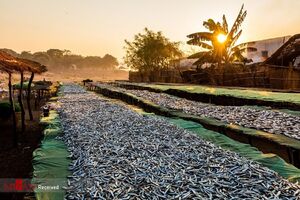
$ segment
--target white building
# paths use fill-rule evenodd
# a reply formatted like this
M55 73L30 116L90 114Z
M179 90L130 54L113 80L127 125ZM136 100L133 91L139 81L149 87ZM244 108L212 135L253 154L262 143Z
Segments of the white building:
M198 59L189 59L185 58L187 59L183 59L179 61L178 66L180 66L181 69L195 69L196 67L197 66L193 65Z
M257 49L257 51L250 51L245 53L244 56L248 58L248 59L252 59L253 63L263 62L264 61L269 57L277 50L286 42L288 41L288 39L292 36L282 36L284 37L280 37L262 40L256 41L248 42L245 44L249 47L253 47Z
M252 47L258 49L255 51L248 51L243 54L243 56L249 59L252 59L253 62L249 63L250 64L256 63L263 62L279 49L282 45L286 43L292 36L284 36L282 37L278 37L269 39L254 41L243 43L248 47ZM177 60L176 65L175 65L178 69L185 70L194 69L197 67L196 66L192 64L198 60L196 59L192 59L184 58L186 59ZM298 56L293 63L295 67L300 67L300 56ZM210 66L210 64L205 64L200 68L205 68ZM297 39L296 42L300 44L300 39Z

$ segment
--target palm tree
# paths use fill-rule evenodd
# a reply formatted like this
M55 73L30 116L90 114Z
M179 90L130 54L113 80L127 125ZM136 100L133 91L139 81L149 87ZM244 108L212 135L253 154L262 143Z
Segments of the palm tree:
M244 44L235 46L235 44L241 35L243 30L239 30L248 12L243 10L244 5L242 5L241 9L230 31L229 32L227 20L224 14L223 16L222 23L209 19L203 22L204 27L210 31L208 32L199 32L188 35L187 37L191 38L187 43L191 45L197 45L207 50L205 51L199 52L188 57L191 58L199 58L194 64L199 67L205 63L211 63L220 65L220 64L224 63L226 64L236 62L244 62L244 63L249 61L241 54L247 50L250 51L256 51L256 49L248 47Z

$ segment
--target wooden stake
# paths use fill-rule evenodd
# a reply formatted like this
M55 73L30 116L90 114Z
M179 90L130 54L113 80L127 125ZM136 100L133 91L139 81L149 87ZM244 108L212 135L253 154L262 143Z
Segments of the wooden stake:
M34 74L32 71L31 76L29 80L27 94L27 103L28 109L30 120L31 121L33 121L33 116L31 108L30 99L31 101L31 87L34 76Z
M12 77L11 73L9 73L9 81L8 85L9 89L9 98L10 104L13 120L13 141L15 148L17 145L18 141L17 126L15 110L14 102L13 100L12 85L11 81Z
M22 98L23 100L23 85L24 75L22 71L21 74L21 79L20 83L19 96L18 100L20 105L21 111L21 123L22 121L21 125L22 129L21 127L21 132L24 133L26 127L25 126L25 112L23 103Z

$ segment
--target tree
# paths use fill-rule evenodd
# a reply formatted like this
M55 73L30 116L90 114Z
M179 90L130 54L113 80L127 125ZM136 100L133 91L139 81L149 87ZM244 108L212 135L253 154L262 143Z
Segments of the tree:
M5 52L9 54L10 55L17 57L18 53L13 50L5 48L4 48L0 49L0 50Z
M66 50L54 49L49 49L49 51L48 49L46 53L50 56L48 57L51 57L53 59L61 59L63 56Z
M191 34L186 37L191 38L187 43L191 45L196 45L206 49L206 51L202 51L192 55L188 58L198 58L194 65L200 66L206 63L211 63L220 65L222 63L226 64L236 62L249 62L248 58L243 57L242 53L246 51L256 51L256 49L248 47L244 44L234 46L242 33L242 30L239 30L248 12L243 10L244 6L243 5L230 31L229 32L227 20L224 14L223 16L222 23L216 22L212 19L207 19L209 20L203 22L204 27L210 31L208 32L200 32Z
M106 54L102 59L102 63L104 67L104 68L109 69L115 69L119 64L116 58L109 54Z
M179 49L179 43L169 41L169 39L163 36L162 32L154 32L146 28L144 30L145 33L139 33L134 36L134 41L130 42L125 40L126 45L125 46L126 54L124 58L124 63L129 67L136 70L143 71L154 71L164 69L169 67L171 61L179 58L182 56L182 52Z
M49 56L46 52L37 52L32 55L33 57L32 61L33 60L43 64L44 65L48 65L51 58Z
M19 54L14 51L10 49L1 49L3 51L20 58L32 60L40 63L48 67L50 71L53 70L72 70L76 66L81 69L88 68L111 70L115 69L118 65L118 60L113 55L107 54L102 58L99 56L89 56L85 57L80 55L72 54L71 50L50 49L46 51L43 51L32 53L28 51L23 51Z
M33 56L30 51L22 51L20 55L18 56L21 58L32 60L33 58Z

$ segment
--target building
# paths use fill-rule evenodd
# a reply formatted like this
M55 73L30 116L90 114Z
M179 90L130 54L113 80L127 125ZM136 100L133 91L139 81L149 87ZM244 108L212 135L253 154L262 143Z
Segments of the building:
M280 37L262 40L249 42L245 43L247 46L248 47L256 48L258 50L256 51L248 51L243 55L249 59L252 59L253 62L250 64L254 63L263 62L279 49L282 45L288 41L291 36L282 36L284 37Z
M283 66L289 66L291 61L293 66L300 67L300 55L299 51L300 45L300 41L299 34L292 36L286 36L273 38L269 39L255 41L247 42L240 45L246 45L246 47L256 48L256 51L247 51L242 55L253 62L247 63L249 64L260 63L264 62L268 60L268 64ZM177 69L184 70L189 70L196 69L197 66L193 64L198 60L196 59L191 59L185 58L180 60L176 60L172 66L176 67ZM204 69L211 66L207 63L203 65L200 68ZM279 51L281 52L277 55L273 53ZM270 59L274 62L269 62L269 59ZM278 58L270 58L273 56ZM278 60L275 63L274 60L276 59Z
M281 66L293 66L297 68L300 68L300 34L296 34L289 38L287 42L286 42L277 50L265 61L264 60L264 64L267 64Z
M196 67L198 67L193 64L199 59L191 59L186 58L178 60L177 59L177 63L175 63L175 68L177 68L181 70L189 70L196 69Z

